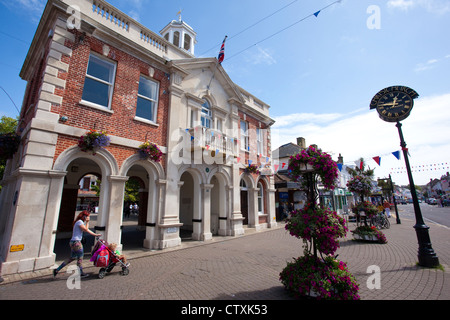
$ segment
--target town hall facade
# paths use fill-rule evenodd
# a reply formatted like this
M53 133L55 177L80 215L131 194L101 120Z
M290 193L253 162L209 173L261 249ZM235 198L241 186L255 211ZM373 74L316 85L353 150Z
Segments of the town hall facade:
M108 242L122 243L125 184L131 178L139 182L139 224L145 231L142 248L159 250L179 246L182 241L181 233L188 233L193 241L209 241L215 236L235 236L244 234L247 228L262 229L276 226L274 181L269 168L271 160L271 126L274 122L269 115L269 106L233 82L216 58L195 58L196 32L181 19L172 21L156 34L103 0L49 0L44 11L20 74L27 83L17 132L21 137L19 149L7 163L0 193L0 258L2 275L45 269L54 265L56 258L54 250L57 237L69 232L78 209L77 200L81 180L87 175L95 175L101 183L97 206L95 230ZM93 153L81 150L77 141L90 130L107 133L111 144ZM138 147L147 141L157 146L163 154L159 161L141 158ZM248 172L250 163L261 169L258 173Z

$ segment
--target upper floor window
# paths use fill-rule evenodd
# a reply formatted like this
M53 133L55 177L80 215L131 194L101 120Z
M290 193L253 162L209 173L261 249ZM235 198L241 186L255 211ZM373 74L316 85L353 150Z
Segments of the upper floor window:
M249 143L248 124L246 121L241 120L240 123L240 128L241 138L240 136L241 142L241 149L243 149L246 151L250 151Z
M203 105L202 103L201 122L202 126L207 128L211 128L212 116L211 107L208 101L206 100L205 99Z
M257 154L261 154L262 155L264 154L263 141L263 130L259 128L256 129L257 137Z
M82 98L83 101L110 109L114 83L116 64L107 60L102 58L92 53L89 58L88 68L86 74Z
M156 123L157 112L158 98L159 84L156 82L141 76L139 83L138 96L136 110L136 116Z

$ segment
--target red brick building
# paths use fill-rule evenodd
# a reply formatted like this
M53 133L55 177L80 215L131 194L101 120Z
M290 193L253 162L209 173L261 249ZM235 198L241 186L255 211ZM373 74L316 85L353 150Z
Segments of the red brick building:
M139 182L139 225L145 232L142 243L144 248L161 249L180 245L183 233L195 240L208 240L217 235L238 235L245 232L244 226L257 229L275 226L273 177L269 174L246 173L245 168L251 163L261 167L271 163L270 128L273 122L269 115L269 106L232 82L216 58L196 58L193 53L197 34L183 21L172 21L157 35L104 1L96 0L50 0L47 4L20 74L27 83L18 129L21 139L19 150L7 164L0 201L1 274L8 274L48 268L57 260L54 249L56 239L69 232L75 215L80 181L87 175L95 175L101 182L95 228L109 242L122 243L125 183L131 178ZM108 133L109 145L94 152L83 152L78 145L79 138L92 129ZM148 140L161 150L162 156L159 162L139 156L139 146Z

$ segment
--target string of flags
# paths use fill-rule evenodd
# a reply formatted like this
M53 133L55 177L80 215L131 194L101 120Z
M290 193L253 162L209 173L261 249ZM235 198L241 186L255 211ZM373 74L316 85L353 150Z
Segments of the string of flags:
M424 164L411 166L411 172L428 172L432 171L449 170L450 168L450 163L446 162L439 162L441 163ZM407 172L406 167L393 167L395 168L390 168L390 173L392 174L401 173L405 173Z
M238 144L239 139L235 137L230 137L219 132L202 127L194 127L195 132L201 130L200 140L206 150L214 150L216 155L220 154L220 152L224 152L223 149L214 148L218 142L214 139L208 140L211 138L217 138L219 145L223 146L222 142L224 142L227 147L229 142L232 145ZM276 173L280 170L287 170L288 166L288 162L281 162L277 159L258 153L256 155L256 160L259 164L258 169L271 169L271 173ZM444 170L450 170L450 162L437 162L435 163L415 165L411 166L411 171L416 172L420 172ZM402 156L401 149L393 152L372 157L371 159L379 166L381 166L381 161L383 157L390 156L394 156L397 160L401 160ZM255 160L247 159L239 156L235 158L238 163L243 163L245 165L249 165L253 164ZM402 173L406 173L406 167L402 166L390 168L391 174ZM352 163L362 170L364 163L367 162L365 158L345 163ZM185 130L190 136L191 141L197 140L198 137L191 135L189 127ZM345 165L341 163L337 164L339 171L341 171ZM248 146L246 150L250 152L250 146ZM242 147L238 150L244 150Z
M390 155L393 155L397 160L401 160L401 151L399 150L393 152L373 157L371 158L379 165L377 166L381 166L381 161L382 157ZM364 159L361 159L351 162L354 163L356 166L357 167L362 170L365 161ZM338 164L338 168L340 172L344 166L342 164Z

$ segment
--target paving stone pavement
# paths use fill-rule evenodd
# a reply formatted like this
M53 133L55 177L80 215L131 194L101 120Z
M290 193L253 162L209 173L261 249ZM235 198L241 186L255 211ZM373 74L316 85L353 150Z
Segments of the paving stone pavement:
M205 242L183 242L182 248L159 251L124 251L131 263L129 276L119 275L120 268L116 268L103 279L97 279L98 268L88 263L89 257L85 257L85 272L91 273L90 277L81 280L80 289L68 289L67 284L71 274L62 272L53 280L50 270L6 277L0 285L0 300L44 300L57 299L70 300L74 299L95 300L256 300L292 300L279 280L279 274L289 260L302 255L302 241L291 236L284 230L284 225L280 224L278 228L257 232L249 230L246 235L237 237L215 237L213 241ZM413 220L403 219L401 224L395 224L395 218L391 218L391 228L383 230L388 240L387 244L368 243L354 241L350 232L341 242L341 246L338 250L339 259L345 262L359 283L360 289L359 293L362 300L450 300L450 228L435 224L428 224L433 247L439 258L442 268L438 270L416 266L418 245ZM372 273L368 271L368 267L374 265L380 268L381 289L368 289L367 282ZM350 222L349 229L353 229L354 225Z

